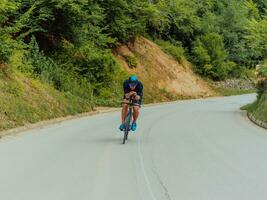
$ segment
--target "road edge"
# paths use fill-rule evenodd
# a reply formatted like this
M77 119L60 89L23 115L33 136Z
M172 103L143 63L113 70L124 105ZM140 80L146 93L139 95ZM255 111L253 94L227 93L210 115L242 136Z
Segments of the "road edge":
M87 117L105 113L120 111L122 107L118 107L102 108L100 106L100 110L98 110L82 113L74 115L71 115L63 117L55 118L34 123L25 124L25 125L9 129L1 131L0 132L0 139L10 136L15 136L23 132L32 130L37 129L41 129L51 125L53 125L64 122L69 120L78 119L83 117ZM171 101L169 102L152 103L148 104L142 105L142 107L148 107L160 105L165 104L174 103L178 101Z
M247 111L247 116L249 119L251 121L258 126L262 128L267 129L267 123L264 122L255 118L253 115L254 114L252 114L248 112Z
M74 115L71 115L63 117L55 118L48 120L46 120L31 124L26 124L26 125L13 128L2 131L0 131L0 139L10 136L15 136L23 132L28 131L35 129L41 129L46 127L50 125L54 125L66 121L80 118L85 117L93 116L99 114L113 112L122 110L121 109L121 107L117 107L103 108L99 107L101 108L98 110L82 113ZM176 100L174 101L161 102L155 103L151 103L142 105L142 107L149 107L163 105L175 103L181 101L181 100ZM227 98L235 96L241 96L239 95L234 95L230 96L214 96L201 98L182 100L182 101L200 100L207 99L211 99L216 98L223 97ZM244 95L249 95L247 94L241 94Z
M31 124L31 123L25 125L2 131L0 131L0 139L1 139L8 136L14 136L19 134L25 131L28 131L36 129L41 129L46 127L50 125L54 125L60 123L70 120L77 119L84 117L94 116L95 115L99 114L113 112L118 111L122 108L104 108L106 109L102 109L84 113L82 113L75 115L71 115L63 117L55 118L48 120L46 120Z

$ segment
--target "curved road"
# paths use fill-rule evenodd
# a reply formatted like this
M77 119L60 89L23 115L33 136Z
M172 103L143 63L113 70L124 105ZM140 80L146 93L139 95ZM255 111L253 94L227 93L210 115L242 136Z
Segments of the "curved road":
M131 135L127 144L122 146L122 134L116 130L119 123L119 112L109 113L68 121L41 129L28 131L15 137L6 137L0 141L0 200L7 200L242 200L267 200L267 131L258 127L249 121L239 107L254 100L256 95L244 95L224 98L212 98L204 100L191 100L143 108L139 123L139 129L135 135Z

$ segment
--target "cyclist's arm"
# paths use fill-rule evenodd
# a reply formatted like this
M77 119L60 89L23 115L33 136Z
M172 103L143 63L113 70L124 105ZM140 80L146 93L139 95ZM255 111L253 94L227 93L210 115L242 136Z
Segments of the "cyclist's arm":
M143 86L141 82L140 82L139 86L137 90L137 95L139 98L140 100L142 98L143 94Z
M127 81L124 81L123 86L124 94L127 94L129 92L127 86L128 85Z
M128 89L128 84L126 80L123 84L124 95L126 99L129 99L130 98L129 93L130 91Z
M128 99L133 96L134 97L138 96L136 95L138 94L134 91L132 91L130 92L125 94L125 97Z

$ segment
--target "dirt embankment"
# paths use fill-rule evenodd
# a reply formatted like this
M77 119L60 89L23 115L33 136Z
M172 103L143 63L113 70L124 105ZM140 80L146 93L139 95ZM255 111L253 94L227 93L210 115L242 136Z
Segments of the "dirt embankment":
M114 54L123 67L127 72L137 74L140 80L144 83L144 87L148 98L154 98L156 102L156 100L160 100L164 101L168 100L172 100L176 98L192 98L212 96L216 93L202 80L202 79L193 73L190 63L186 63L182 64L177 61L162 51L159 46L152 42L142 37L138 37L135 41L126 45L118 47L114 53ZM136 67L129 67L129 61L127 61L127 57L132 57L136 58L137 62Z

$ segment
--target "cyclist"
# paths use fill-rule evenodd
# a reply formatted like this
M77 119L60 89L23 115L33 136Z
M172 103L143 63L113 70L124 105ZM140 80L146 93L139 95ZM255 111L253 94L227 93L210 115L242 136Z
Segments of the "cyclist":
M131 126L131 130L134 131L137 129L137 125L136 122L138 118L139 114L139 108L141 107L143 92L143 86L141 82L137 78L137 76L133 75L128 78L130 79L125 80L123 84L124 93L122 110L121 115L121 117L122 123L119 128L122 132L125 128L125 122L128 110L129 105L126 103L129 103L129 100L132 96L134 100L133 113L133 121Z

